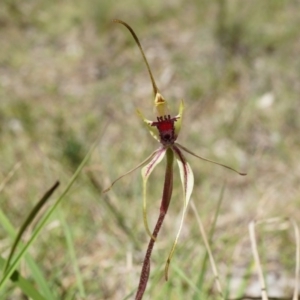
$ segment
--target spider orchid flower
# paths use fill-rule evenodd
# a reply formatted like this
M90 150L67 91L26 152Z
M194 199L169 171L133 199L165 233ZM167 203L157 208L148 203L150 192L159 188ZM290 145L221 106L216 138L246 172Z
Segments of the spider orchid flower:
M141 163L131 170L113 181L110 187L103 192L107 192L119 180L139 168L142 168L143 188L143 217L146 230L150 237L149 243L145 257L142 270L138 289L136 299L142 299L148 281L150 270L150 259L152 250L156 239L168 209L172 194L173 186L173 167L174 157L177 162L179 169L183 190L183 209L180 223L176 237L168 257L165 268L165 278L168 279L168 271L169 265L179 238L189 201L190 200L194 184L194 178L192 170L183 153L184 152L203 160L222 166L235 172L241 175L246 175L245 173L241 173L228 166L222 164L197 155L188 149L176 142L180 131L183 117L184 105L183 101L180 102L178 115L172 117L168 112L167 102L161 94L157 87L141 45L133 29L126 23L120 20L114 20L114 22L122 24L130 31L140 50L147 68L152 84L154 95L154 105L156 112L156 121L147 120L140 111L137 111L138 116L142 119L152 136L160 143L160 147ZM162 161L166 156L166 166L164 184L161 202L160 213L155 227L152 234L148 225L146 205L147 183L149 177L157 165Z

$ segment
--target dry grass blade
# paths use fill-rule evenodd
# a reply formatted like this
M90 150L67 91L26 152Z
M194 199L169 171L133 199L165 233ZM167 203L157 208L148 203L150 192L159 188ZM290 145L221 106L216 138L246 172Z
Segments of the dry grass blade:
M296 246L296 256L295 275L295 285L293 297L293 300L297 300L298 299L299 289L299 281L300 263L300 237L299 228L297 224L294 219L289 219L294 229Z
M193 201L191 201L191 205L196 217L197 223L198 223L201 234L202 237L209 257L215 279L217 289L220 295L221 299L225 299L223 295L222 287L220 282L219 275L217 269L212 253L203 225L200 217Z
M263 300L268 299L266 288L266 284L264 278L261 264L257 247L255 231L255 225L276 223L289 221L292 226L293 226L294 230L296 246L296 253L295 276L295 284L293 298L291 299L295 300L298 299L299 288L299 284L300 252L300 237L299 228L297 224L293 219L289 218L290 219L282 218L270 218L265 220L255 221L250 222L249 227L250 238L251 242L254 259L258 270L258 274L261 287L262 295Z
M0 186L0 191L1 193L7 183L13 176L17 170L18 170L21 165L21 162L17 162L13 167L12 169L7 175L1 183Z
M251 221L249 224L249 230L250 238L252 249L253 255L256 265L258 272L259 279L261 287L261 291L262 299L264 300L268 300L268 297L266 291L266 286L263 274L262 268L258 251L257 246L256 240L255 229L256 221Z

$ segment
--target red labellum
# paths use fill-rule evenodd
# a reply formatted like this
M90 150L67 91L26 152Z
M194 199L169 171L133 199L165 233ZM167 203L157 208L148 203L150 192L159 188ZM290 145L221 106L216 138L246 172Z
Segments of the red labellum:
M175 135L175 128L174 124L177 120L177 118L171 118L169 114L168 116L161 117L157 117L157 122L153 122L151 125L151 126L156 126L159 132L160 138L161 143L165 145L172 144L174 143L177 137Z

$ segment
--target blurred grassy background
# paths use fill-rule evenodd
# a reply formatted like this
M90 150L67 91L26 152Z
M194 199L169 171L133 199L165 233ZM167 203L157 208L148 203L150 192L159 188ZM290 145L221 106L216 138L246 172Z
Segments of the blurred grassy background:
M109 22L114 18L123 19L134 28L142 43L159 88L175 114L181 98L185 100L186 110L179 142L200 155L225 163L248 173L245 178L214 165L188 157L195 174L195 186L193 197L208 232L223 183L227 182L224 198L212 246L223 283L231 273L230 291L232 296L236 295L236 283L252 261L247 226L251 219L278 216L299 217L300 194L299 183L300 110L299 106L300 38L299 1L286 0L246 1L231 0L197 1L167 0L113 2L96 0L28 1L5 0L0 7L0 152L1 158L0 183L18 162L22 163L0 194L1 208L17 229L40 196L58 178L63 187L99 133L104 132L89 165L101 187L106 187L115 178L139 163L157 147L136 116L135 109L139 108L150 119L154 118L151 85L138 48L125 28ZM121 299L137 287L143 257L148 239L142 220L141 185L140 171L118 183L105 198L93 186L84 172L60 208L71 231L87 299ZM29 252L39 264L58 299L80 299L74 271L67 248L62 222L58 213ZM171 267L169 283L163 281L163 267L178 227L182 205L180 184L177 178L171 207L153 254L153 275L147 290L148 299L192 299L195 290ZM294 250L293 235L289 232L269 233L260 241L264 254L264 267L279 280L287 280L278 294L290 295L293 286ZM204 249L194 215L189 211L173 262L195 285L199 275ZM158 211L164 169L163 165L154 172L150 181L148 197L150 224L154 224ZM133 236L126 233L106 206L106 200L119 210ZM21 299L20 292L11 284L0 295L4 299ZM12 241L0 227L0 250L5 256ZM208 273L204 290L212 292L213 277ZM32 277L24 263L19 270L26 277ZM255 279L251 270L248 283L250 289Z

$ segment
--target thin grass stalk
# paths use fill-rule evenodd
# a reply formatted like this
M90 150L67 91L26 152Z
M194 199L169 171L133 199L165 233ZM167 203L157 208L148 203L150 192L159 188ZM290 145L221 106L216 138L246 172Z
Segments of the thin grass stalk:
M300 237L299 228L297 224L294 219L289 219L294 229L296 245L296 257L295 276L295 285L293 297L293 300L297 300L298 299L299 289L299 281L300 263Z
M259 280L261 288L261 292L262 300L268 300L268 296L266 290L266 285L260 260L259 254L258 252L256 240L255 229L256 221L251 221L249 224L249 231L251 244L253 256L256 264Z
M193 201L191 201L191 205L196 217L197 223L198 223L201 234L202 237L206 248L207 253L208 253L212 269L215 279L216 286L221 299L225 299L223 295L222 287L220 282L219 275L217 269L212 253L204 228L202 222L195 205Z
M174 155L171 149L168 149L166 155L167 160L166 165L164 185L161 205L160 209L160 213L156 224L152 234L152 237L149 242L143 264L139 284L135 300L141 300L143 296L148 282L150 271L150 260L155 241L157 237L163 222L169 206L172 194L173 186L173 167Z
M0 211L0 216L1 222L10 235L15 236L13 245L7 260L5 260L0 257L0 263L2 269L4 274L7 270L9 265L15 251L18 245L23 243L20 241L23 234L42 207L46 202L57 187L58 187L59 183L57 181L52 188L46 193L33 209L21 227L17 235L16 236L15 230L1 210ZM23 293L34 300L46 300L31 283L21 276L19 272L15 270L10 276L10 280L17 286L21 289ZM36 282L41 289L43 293L47 299L55 299L46 283L46 281L38 267L30 256L26 254L26 260L29 267ZM0 184L0 194L4 188L8 181L12 178L15 173L21 166L21 162L17 162L12 169Z
M99 182L97 180L91 170L87 171L87 175L95 191L99 193L102 197L103 201L101 202L105 205L107 209L115 219L120 229L123 230L126 235L130 238L136 249L139 249L140 245L139 240L138 242L136 238L132 232L128 227L124 218L122 214L112 202L110 198L108 198L112 196L104 196L107 194L103 194L103 189Z
M49 288L48 283L43 273L36 262L35 261L30 255L28 252L25 256L25 261L28 266L37 287L45 297L48 300L52 300L56 299L51 289ZM17 232L7 217L1 209L0 210L0 223L3 229L10 235L14 241L17 235ZM24 243L20 241L20 246L24 248Z
M194 297L198 297L195 299L205 299L205 293L201 291L197 284L195 284L189 276L185 274L179 266L174 262L172 264L172 269L193 291L194 289Z
M208 238L209 244L211 244L213 237L217 221L219 215L220 209L224 195L224 194L226 183L225 181L224 183L221 190L217 205L215 212L214 217L211 228L209 232L209 240ZM203 259L201 268L201 272L197 281L197 286L201 291L203 286L207 267L207 263L209 256L207 251L206 251ZM193 300L197 300L198 299L198 295L196 293L193 298Z
M252 261L250 261L245 269L244 273L241 277L241 282L237 289L236 290L236 296L237 294L239 298L243 298L243 295L245 295L247 288L249 284L249 280L251 279L251 276L255 267L255 263ZM230 291L228 288L225 294L225 299L227 299L230 292ZM228 287L229 289L229 286Z
M256 224L257 225L265 223L266 224L278 223L279 222L288 220L293 227L295 236L296 248L296 254L295 275L295 286L292 300L296 300L300 298L298 297L299 291L299 283L300 261L300 237L299 228L296 222L291 218L288 219L279 217L274 217L276 218L271 218L264 220L257 221L257 222L253 221L249 224L249 228L251 241L251 244L253 240L253 245L256 245L255 230L254 228ZM260 278L261 283L262 291L265 290L266 293L266 291L262 269L259 266L258 271L259 272L260 272L262 279ZM258 252L256 246L256 254L258 256L258 262L259 260ZM257 262L257 260L255 256L254 257L256 262ZM250 224L251 226L251 232L250 229ZM254 251L253 254L254 255Z
M13 167L11 170L3 180L0 185L0 193L1 193L5 186L8 182L13 176L18 169L20 168L21 164L21 162L17 162Z
M68 248L72 266L75 274L79 295L82 299L86 299L86 294L83 282L82 274L83 275L80 271L76 255L75 247L72 234L71 229L67 222L66 222L64 214L62 210L58 208L58 213L59 217L64 233L66 240L67 246Z
M54 185L46 192L36 205L32 209L22 225L15 239L9 255L4 268L4 273L6 272L9 266L14 253L20 241L23 234L30 224L31 224L35 217L50 197L60 184L57 180Z

